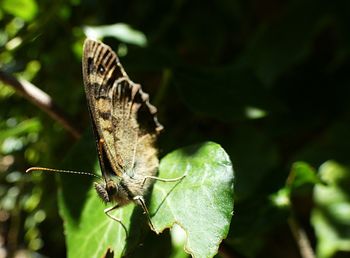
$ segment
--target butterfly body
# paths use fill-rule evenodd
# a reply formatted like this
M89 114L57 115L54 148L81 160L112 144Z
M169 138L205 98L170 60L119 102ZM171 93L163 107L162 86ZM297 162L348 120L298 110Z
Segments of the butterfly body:
M104 181L99 183L95 183L95 189L103 201L115 203L120 207L146 194L153 182L152 177L156 175L159 163L155 144L158 134L163 128L156 118L156 108L149 103L149 95L143 92L140 85L131 81L121 65L117 56L110 47L100 42L87 39L84 44L83 61L83 74L85 89L90 115L92 119L99 160Z
M119 207L123 206L134 200L135 196L143 196L147 194L149 189L153 182L153 179L149 179L144 182L145 176L143 175L139 175L131 177L126 173L120 177L118 176L110 177L107 182L95 183L95 188L98 194L102 200L106 203L110 202L113 203L117 203ZM157 173L153 173L148 175L151 176L155 175Z

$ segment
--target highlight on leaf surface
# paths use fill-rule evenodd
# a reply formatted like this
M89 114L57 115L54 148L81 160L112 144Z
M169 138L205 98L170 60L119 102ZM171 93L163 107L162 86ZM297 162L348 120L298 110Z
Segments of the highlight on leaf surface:
M220 242L227 236L233 212L233 185L234 175L231 162L227 154L218 144L211 142L207 142L176 150L169 154L162 159L160 164L159 173L159 177L176 177L184 173L187 175L181 182L170 184L162 182L155 183L149 208L155 228L159 231L169 228L176 224L183 228L187 235L187 240L185 246L185 250L195 257L213 257L217 252Z

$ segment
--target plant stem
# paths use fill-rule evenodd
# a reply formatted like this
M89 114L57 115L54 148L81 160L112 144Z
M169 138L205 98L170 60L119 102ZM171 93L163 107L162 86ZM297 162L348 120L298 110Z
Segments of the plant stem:
M291 215L288 220L288 223L291 230L294 238L297 244L302 258L315 258L315 254L310 244L310 242L305 231L299 224L293 215Z
M52 118L60 123L75 139L79 139L81 135L80 129L70 120L63 110L62 110L55 104L50 96L34 85L28 81L22 79L18 79L13 76L6 73L0 70L0 81L14 88L17 92L40 108L48 114Z

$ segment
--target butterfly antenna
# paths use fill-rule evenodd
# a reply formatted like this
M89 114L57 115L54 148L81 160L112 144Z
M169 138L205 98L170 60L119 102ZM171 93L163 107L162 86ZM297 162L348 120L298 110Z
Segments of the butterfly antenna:
M91 173L78 171L64 170L55 169L42 167L31 167L24 172L29 173L30 173L34 171L44 171L60 173L77 174L82 175L86 175L98 178L98 179L102 179L101 177L95 174Z

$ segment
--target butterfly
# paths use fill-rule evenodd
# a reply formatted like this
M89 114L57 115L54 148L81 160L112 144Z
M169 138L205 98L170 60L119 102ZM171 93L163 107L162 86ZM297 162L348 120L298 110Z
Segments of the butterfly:
M106 203L115 204L104 210L105 214L122 225L127 235L127 230L121 220L109 213L114 210L132 202L140 205L146 214L151 227L155 232L145 201L144 197L149 191L155 180L170 182L181 180L184 176L178 178L166 179L156 177L159 164L156 142L158 136L163 129L156 116L157 110L149 101L149 95L142 90L141 85L131 81L120 62L115 52L107 45L99 41L86 39L84 43L82 63L84 87L93 129L95 137L99 163L101 168L102 178L101 182L95 182L94 186L99 197ZM32 167L25 172L40 170L91 175L96 176L94 174L37 167Z
M149 103L149 95L142 91L141 85L131 81L122 66L117 56L109 46L93 40L87 39L84 44L83 53L83 77L87 101L95 135L99 161L103 177L105 182L95 184L95 188L98 194L104 202L117 204L104 212L113 219L118 221L120 220L108 214L109 212L133 201L140 205L148 215L144 199L145 195L149 189L157 172L159 162L155 145L156 138L163 128L156 118L157 109Z

